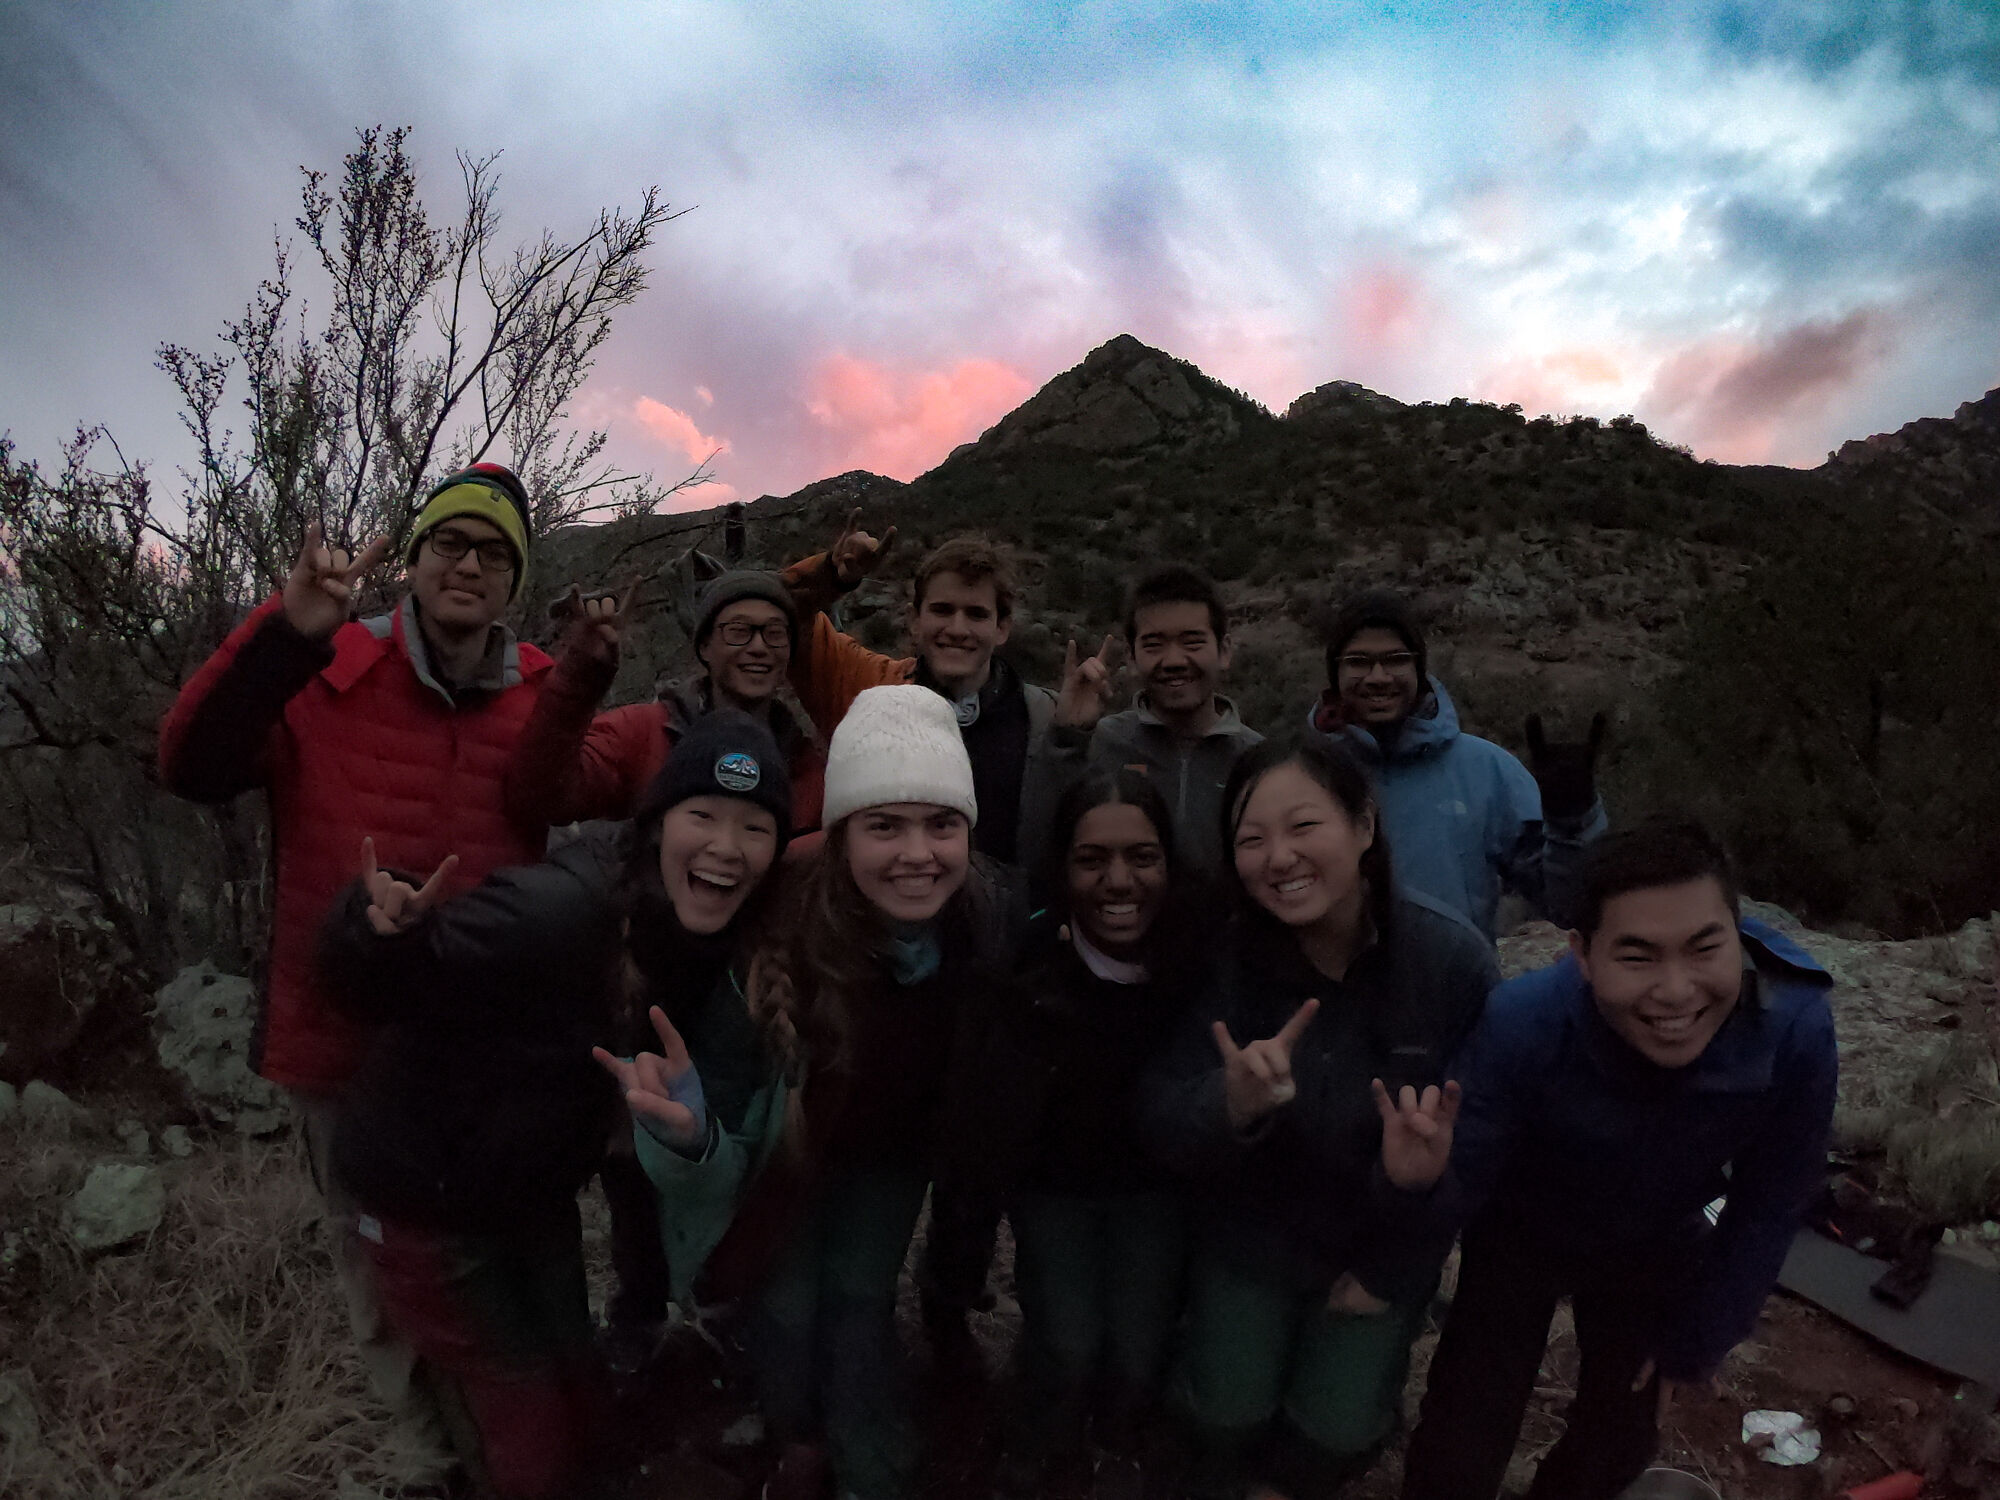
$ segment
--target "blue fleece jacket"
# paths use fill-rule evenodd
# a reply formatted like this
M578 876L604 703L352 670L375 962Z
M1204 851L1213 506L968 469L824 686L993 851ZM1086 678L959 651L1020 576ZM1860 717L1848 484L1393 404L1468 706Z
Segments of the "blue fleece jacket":
M1453 1072L1465 1089L1448 1171L1432 1197L1442 1220L1459 1225L1483 1211L1555 1250L1613 1257L1629 1246L1686 1240L1690 1272L1661 1332L1655 1358L1668 1378L1693 1379L1708 1374L1752 1327L1823 1173L1837 1078L1835 1036L1827 995L1832 979L1803 950L1770 927L1743 921L1746 987L1735 1010L1696 1062L1674 1070L1651 1063L1610 1030L1572 957L1495 989ZM1703 1237L1702 1207L1725 1194L1727 1203L1714 1232Z
M1308 734L1316 738L1341 740L1369 766L1377 780L1381 817L1398 883L1445 904L1492 938L1502 886L1520 893L1539 914L1560 925L1570 925L1584 848L1606 830L1606 816L1600 800L1581 817L1544 821L1538 783L1517 758L1498 744L1464 732L1447 689L1433 677L1427 694L1386 753L1368 728L1331 724L1323 701L1308 711Z

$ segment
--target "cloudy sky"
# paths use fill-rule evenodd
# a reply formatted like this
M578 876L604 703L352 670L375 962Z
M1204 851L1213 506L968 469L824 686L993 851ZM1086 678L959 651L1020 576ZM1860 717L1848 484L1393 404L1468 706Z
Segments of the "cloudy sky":
M151 352L164 340L203 345L243 307L296 213L300 164L336 168L359 123L409 123L435 208L450 210L457 149L500 152L508 231L574 231L653 184L690 213L660 232L650 291L620 318L577 407L627 465L668 475L717 449L718 497L778 492L851 467L913 477L1109 336L1130 331L1281 410L1300 391L1345 377L1411 401L1467 395L1551 412L1635 413L1663 436L1720 460L1815 464L1841 440L1940 413L2000 383L2000 9L1987 0L1559 3L981 3L341 4L326 0L0 0L0 430L41 458L79 421L109 423L128 453L170 466L180 454L173 395Z

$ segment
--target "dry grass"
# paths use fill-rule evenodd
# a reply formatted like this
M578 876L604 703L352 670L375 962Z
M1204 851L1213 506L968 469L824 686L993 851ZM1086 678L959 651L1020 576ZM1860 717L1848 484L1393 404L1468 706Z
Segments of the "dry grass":
M95 1162L120 1150L103 1126L84 1124L65 1136L0 1126L0 1215L8 1246L0 1277L0 1372L28 1387L39 1410L40 1441L0 1447L0 1493L63 1500L105 1497L269 1499L395 1490L423 1475L381 1412L366 1397L322 1236L318 1201L295 1146L217 1138L186 1161L159 1162L169 1188L165 1219L148 1241L126 1252L87 1258L77 1252L61 1229L61 1207Z
M1836 1118L1836 1139L1848 1149L1881 1151L1894 1178L1922 1212L1954 1224L2000 1216L2000 1082L1986 1039L1968 1028L1906 1049L1907 1065L1873 1080L1844 1099Z

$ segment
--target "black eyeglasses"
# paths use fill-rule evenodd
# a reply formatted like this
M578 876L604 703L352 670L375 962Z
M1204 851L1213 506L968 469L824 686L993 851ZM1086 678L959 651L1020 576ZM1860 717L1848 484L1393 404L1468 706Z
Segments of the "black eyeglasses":
M741 647L749 644L753 636L760 636L765 644L773 649L788 647L790 643L790 627L783 619L771 620L759 625L746 620L737 619L724 622L716 626L714 633L724 643L733 647Z
M429 545L438 556L451 562L465 557L468 552L476 552L481 570L491 572L510 572L515 567L515 556L511 543L500 539L489 539L476 542L464 533L456 530L436 529L429 534Z
M1417 658L1414 652L1406 650L1382 653L1350 653L1339 656L1336 660L1341 671L1364 677L1378 666L1394 672L1413 668Z

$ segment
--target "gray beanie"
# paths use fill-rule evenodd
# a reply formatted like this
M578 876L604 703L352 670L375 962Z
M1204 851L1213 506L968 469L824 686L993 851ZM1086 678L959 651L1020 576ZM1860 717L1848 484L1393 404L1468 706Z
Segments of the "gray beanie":
M773 604L782 611L791 630L796 635L798 623L795 603L780 574L774 571L745 569L727 572L711 581L699 596L693 642L697 650L706 642L721 611L730 604L748 599L759 599Z

